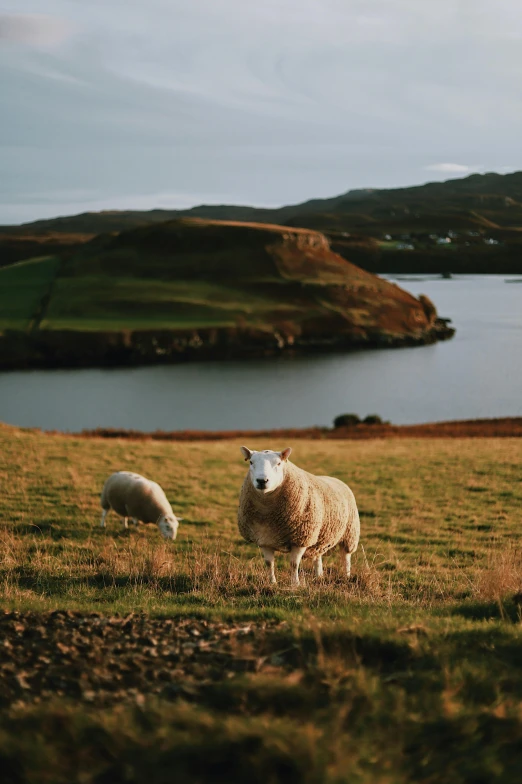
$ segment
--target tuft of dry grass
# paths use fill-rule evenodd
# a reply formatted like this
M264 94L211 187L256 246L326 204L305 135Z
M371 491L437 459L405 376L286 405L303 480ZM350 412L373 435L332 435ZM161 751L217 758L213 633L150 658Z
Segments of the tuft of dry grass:
M509 544L505 549L494 550L489 557L486 566L477 574L473 587L473 595L479 599L499 602L511 595L522 592L522 548Z

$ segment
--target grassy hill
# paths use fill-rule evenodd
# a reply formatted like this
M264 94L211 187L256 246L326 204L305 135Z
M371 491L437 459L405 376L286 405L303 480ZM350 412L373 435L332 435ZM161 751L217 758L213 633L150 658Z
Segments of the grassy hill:
M5 334L0 349L4 364L93 364L173 360L178 358L268 353L283 350L339 349L362 345L397 345L429 342L451 334L437 319L432 305L359 268L332 252L324 235L314 231L270 225L181 219L157 225L152 224L115 235L100 235L68 255L20 262L0 270L0 329Z
M114 211L84 214L39 221L17 227L0 227L0 266L29 256L53 254L60 235L64 247L77 247L80 242L100 233L114 233L182 217L278 224L315 229L327 234L338 253L372 271L394 271L443 272L451 270L465 272L522 272L522 172L504 175L493 173L399 189L366 189L351 191L333 198L311 200L300 204L271 209L229 205L201 205L188 210ZM387 234L400 241L406 236L415 248L399 252L382 243ZM456 233L451 243L453 254L449 259L446 247L439 247L431 235L446 236L449 231ZM353 237L350 243L345 242L347 232ZM45 241L47 249L39 248Z
M105 232L117 232L141 225L164 222L175 217L197 217L207 219L286 224L302 218L301 226L317 221L317 216L325 216L323 228L327 227L330 220L346 220L354 227L372 224L390 227L411 220L419 220L423 228L430 229L445 226L448 219L458 226L482 224L491 227L522 226L522 171L510 174L473 174L468 177L404 188L388 189L364 189L354 190L333 198L310 200L304 203L271 209L232 205L202 205L186 210L119 211L115 210L35 221L20 227L0 227L2 233L34 233L48 231L94 234Z
M12 265L0 271L0 330L12 330L29 331L41 313L59 269L59 259L55 257L41 257Z
M519 781L522 736L521 611L522 562L520 517L522 452L519 438L295 442L292 459L309 472L337 475L354 489L361 515L361 546L354 559L352 580L345 582L336 553L325 558L325 578L315 579L310 563L304 562L302 587L290 587L288 556L277 557L278 586L270 586L260 552L240 538L236 522L237 495L245 472L238 441L186 443L78 438L0 426L0 517L1 675L0 758L3 780L20 784L102 784L238 782L292 784L485 782L503 784ZM176 542L163 542L153 525L124 531L113 514L100 530L99 492L108 472L128 466L159 481L182 520ZM251 438L250 448L281 448L288 444Z

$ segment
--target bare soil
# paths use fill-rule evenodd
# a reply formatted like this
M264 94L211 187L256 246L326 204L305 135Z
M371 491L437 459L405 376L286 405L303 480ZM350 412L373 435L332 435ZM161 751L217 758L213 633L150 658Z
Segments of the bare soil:
M232 677L237 673L269 671L284 660L271 643L275 631L287 624L274 621L235 623L190 619L152 619L142 614L106 616L96 613L85 614L65 610L48 613L6 612L0 616L0 705L5 708L19 703L33 703L59 696L86 703L109 704L131 701L139 704L147 694L167 698L196 698L201 687Z

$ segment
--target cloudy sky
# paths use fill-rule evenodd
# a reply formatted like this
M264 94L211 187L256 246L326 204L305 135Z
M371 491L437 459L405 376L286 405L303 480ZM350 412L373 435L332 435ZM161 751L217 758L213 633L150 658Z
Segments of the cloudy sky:
M201 202L279 205L335 195L356 187L391 187L462 176L474 171L510 171L522 168L522 13L516 0L239 0L0 0L0 59L2 99L0 130L0 223L12 223L87 210L192 206Z

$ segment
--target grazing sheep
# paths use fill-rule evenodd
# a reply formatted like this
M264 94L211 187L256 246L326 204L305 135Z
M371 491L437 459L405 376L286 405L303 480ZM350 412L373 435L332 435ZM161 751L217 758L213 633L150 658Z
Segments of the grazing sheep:
M288 461L291 447L279 452L267 450L258 453L242 446L241 451L246 461L250 461L250 469L244 480L240 495L238 515L239 531L246 540L259 546L269 569L271 582L275 584L274 557L275 551L289 552L292 571L292 584L299 585L299 566L302 558L310 557L314 560L316 576L323 576L322 555L337 545L341 548L347 577L351 570L351 556L357 549L360 532L359 516L354 496L348 486L338 479L326 476L315 476L299 468Z
M157 523L163 537L167 539L175 539L178 527L178 521L164 492L158 484L138 474L125 471L113 473L106 481L102 491L100 502L103 510L100 526L105 527L107 513L112 509L123 518L124 529L128 527L129 516L136 525L139 521L146 523Z

